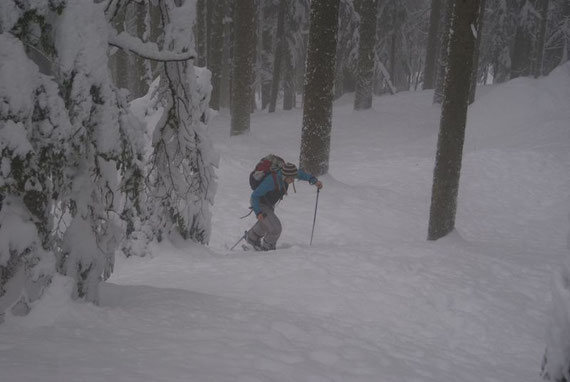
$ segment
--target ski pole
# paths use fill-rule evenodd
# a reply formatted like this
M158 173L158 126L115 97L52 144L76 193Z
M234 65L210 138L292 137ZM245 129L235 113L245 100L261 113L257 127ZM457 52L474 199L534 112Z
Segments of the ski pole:
M320 190L318 187L317 192L316 201L314 217L312 230L311 234L310 245L312 245L313 237L315 226L317 213L318 201Z
M246 238L247 232L246 230L244 234L245 235L242 235L240 239L230 248L230 251L232 251L240 242Z

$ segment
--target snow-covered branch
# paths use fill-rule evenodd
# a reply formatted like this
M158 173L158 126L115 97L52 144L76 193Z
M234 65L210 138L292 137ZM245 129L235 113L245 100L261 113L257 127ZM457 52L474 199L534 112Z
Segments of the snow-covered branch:
M145 59L163 62L168 62L187 61L195 58L195 53L193 50L185 52L179 53L171 51L161 51L155 43L151 42L144 42L138 38L133 36L126 32L122 32L119 34L113 29L109 27L109 32L108 41L109 45L131 52Z

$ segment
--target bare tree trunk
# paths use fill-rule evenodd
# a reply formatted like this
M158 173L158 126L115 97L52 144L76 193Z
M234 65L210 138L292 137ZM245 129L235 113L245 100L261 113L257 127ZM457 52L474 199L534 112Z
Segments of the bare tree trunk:
M233 44L233 22L224 22L224 35L223 54L222 67L220 91L220 109L225 108L229 108L231 104L231 78L232 56L231 56ZM228 8L232 9L231 0Z
M281 70L285 47L285 39L284 30L285 16L287 12L287 0L280 0L276 37L276 45L273 66L273 76L271 88L271 95L269 105L269 112L275 112L280 85Z
M473 61L473 69L471 73L471 81L469 99L469 104L473 103L475 99L477 85L478 79L478 63L479 59L481 42L483 37L484 18L485 14L486 0L479 0L480 4L479 15L477 23L477 36L475 46Z
M264 110L270 103L272 79L271 72L272 72L273 40L272 28L273 22L270 13L267 9L263 9L259 12L261 36L261 50L259 53L261 58L260 67L260 77L261 99L261 109Z
M476 25L479 8L479 0L455 0L455 7L452 24L453 32L450 37L449 51L449 67L445 82L443 102L434 173L428 233L428 240L436 240L448 234L454 229L463 150L470 84L470 74L473 67L473 55L475 47L475 38L472 32L471 25Z
M225 17L226 0L217 0L214 7L213 24L211 30L211 34L210 38L211 44L209 67L212 74L211 79L212 89L210 103L210 107L215 110L220 110L220 94L222 70L223 51L224 47L224 26L223 21Z
M370 109L372 104L374 66L374 49L376 41L377 4L376 0L362 0L360 8L361 21L360 26L359 53L357 73L356 89L354 105L354 110L363 110Z
M549 0L543 0L542 4L540 25L537 40L538 40L536 65L534 75L536 79L543 74L544 49L545 43L546 34L547 18L548 14Z
M439 57L436 78L436 84L434 94L433 103L437 104L441 104L443 100L444 85L448 62L448 48L451 25L455 5L454 0L445 0L446 2L444 21L444 28L441 34L441 46L439 50Z
M255 46L255 36L256 28L255 21L256 17L255 0L241 0L235 10L235 37L234 67L232 79L232 92L231 135L240 135L249 131L250 127L250 114L252 106L252 101L254 94L252 85L253 75L253 65Z
M432 0L431 4L430 23L428 35L428 43L426 51L426 57L424 73L423 89L434 89L435 68L436 66L437 52L438 32L441 19L440 15L441 11L441 0Z
M511 57L511 65L510 78L513 79L519 77L525 77L531 75L532 71L532 54L533 44L530 27L526 22L526 20L521 20L520 12L529 0L526 0L521 3L519 11L519 15L517 18L517 25L515 37L514 46Z
M317 176L328 173L330 149L330 139L332 123L332 112L333 90L335 74L335 63L338 28L339 0L311 0L311 6L309 44L307 62L304 105L300 163L301 168Z
M203 67L207 65L207 9L206 0L197 0L196 7L196 23L194 32L196 37L196 51L197 55L196 66Z

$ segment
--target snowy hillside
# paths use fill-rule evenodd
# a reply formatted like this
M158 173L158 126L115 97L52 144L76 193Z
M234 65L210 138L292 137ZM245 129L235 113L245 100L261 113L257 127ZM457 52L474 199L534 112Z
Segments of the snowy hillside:
M248 212L250 191L247 176L258 159L271 152L297 163L301 136L301 111L253 114L251 135L229 138L230 117L225 113L213 117L211 131L221 156L210 246L206 248L182 242L154 245L152 257L118 259L114 276L101 287L102 306L69 302L64 296L69 280L57 277L48 294L25 318L8 317L0 329L0 382L64 382L285 381L337 381L514 382L538 380L546 340L552 275L568 255L570 188L570 64L541 79L521 78L500 86L480 89L477 102L470 108L457 217L457 232L436 242L426 242L431 186L440 110L431 103L432 92L409 92L374 99L374 110L354 113L350 94L335 103L329 176L323 177L313 246L309 246L316 196L315 188L301 181L276 208L285 228L276 252L260 253L227 250L254 221L254 217L239 219Z

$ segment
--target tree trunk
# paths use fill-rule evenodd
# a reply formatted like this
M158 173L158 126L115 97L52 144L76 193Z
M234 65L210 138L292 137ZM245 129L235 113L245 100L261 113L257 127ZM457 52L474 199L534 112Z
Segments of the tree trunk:
M360 27L359 52L356 87L354 106L354 110L363 110L372 108L373 79L374 73L374 49L376 41L377 4L376 0L363 0L360 7L361 22Z
M220 110L220 95L222 71L222 66L224 43L224 25L223 21L225 17L226 0L216 0L214 8L213 22L210 39L211 45L209 67L211 74L211 79L212 89L210 103L210 107L215 110Z
M255 34L256 30L255 21L255 0L241 0L235 11L235 37L234 67L232 79L232 92L231 135L240 135L249 131L250 125L250 120L251 104L253 97L253 65L255 45Z
M449 50L449 67L445 82L443 102L434 173L428 234L428 240L436 240L450 233L454 228L463 148L465 132L470 84L470 75L473 65L473 55L475 47L475 38L472 33L471 24L476 25L479 8L479 0L455 0L455 7L452 24L453 32L450 37Z
M441 11L441 0L432 0L431 4L430 25L428 35L428 42L426 52L426 57L424 73L423 89L434 89L435 66L436 68L438 34L439 26L441 19L440 15Z
M233 22L226 22L224 25L224 37L223 54L222 67L220 91L220 109L225 108L229 108L231 104L231 76L232 58L231 54L234 40L233 39Z
M479 15L477 23L477 35L476 42L473 60L473 69L471 73L471 81L469 99L469 104L473 103L475 99L477 85L478 79L478 66L479 59L481 42L483 37L483 32L485 12L486 0L480 0L480 4Z
M517 20L517 25L515 37L514 46L511 57L511 65L510 78L513 79L519 77L524 77L529 76L532 72L532 63L531 61L533 44L530 27L526 21L527 18L525 14L524 19L521 19L521 12L523 8L529 0L524 0L519 10L519 14Z
M272 72L273 52L273 36L272 31L273 21L269 11L265 9L260 13L261 47L260 55L261 59L260 76L261 98L261 109L264 110L270 103L272 79L271 72Z
M197 0L196 7L196 23L194 32L196 37L196 55L197 53L196 65L200 67L205 67L207 64L207 11L206 0Z
M285 17L288 8L286 0L280 0L276 37L276 45L273 66L273 76L271 88L271 94L268 112L275 112L280 85L281 70L285 47L285 40L284 29Z
M284 93L283 110L290 110L294 108L296 100L295 89L295 70L293 62L292 49L295 48L286 43L286 47L284 51ZM290 27L286 27L291 23L286 23L285 31L285 35L288 37L290 34ZM284 39L287 43L288 38Z
M546 31L548 11L549 4L549 0L543 0L542 4L540 25L537 40L537 52L536 65L534 75L536 79L543 74L544 49L545 45Z
M395 30L393 30L391 36L390 57L390 79L396 86L397 88L396 69L396 55L397 50L396 46L397 38Z
M317 176L328 172L329 163L333 92L335 69L335 62L338 28L339 0L312 0L311 5L309 44L308 51L306 77L302 135L300 159L300 167L305 170Z
M433 103L437 104L441 104L443 99L444 85L448 63L448 47L452 20L454 9L454 0L445 0L446 4L444 18L444 28L441 34L441 45L439 51L439 58L437 67L436 84L434 94Z

